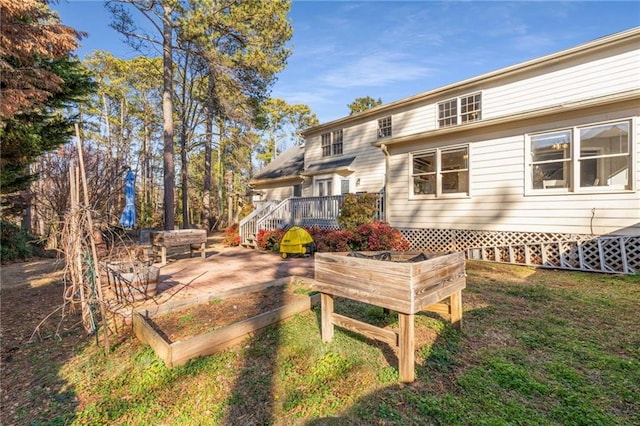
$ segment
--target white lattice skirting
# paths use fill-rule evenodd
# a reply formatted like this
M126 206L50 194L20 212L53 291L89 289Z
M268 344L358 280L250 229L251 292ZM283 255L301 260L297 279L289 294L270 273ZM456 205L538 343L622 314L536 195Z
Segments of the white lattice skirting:
M563 269L610 273L620 273L629 274L640 273L640 237L620 236L599 236L576 234L545 233L505 232L405 228L400 230L410 244L411 250L433 252L464 251L469 259L518 264Z

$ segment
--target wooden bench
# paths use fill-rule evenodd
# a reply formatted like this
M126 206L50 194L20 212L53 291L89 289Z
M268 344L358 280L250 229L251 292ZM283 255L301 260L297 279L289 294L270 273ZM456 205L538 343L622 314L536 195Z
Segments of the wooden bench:
M194 251L200 251L202 259L206 257L205 251L207 236L206 230L200 230L187 229L183 230L163 231L155 231L150 233L150 239L154 260L158 253L161 255L161 265L166 264L167 248L176 246L189 245L190 251L190 256L192 256Z

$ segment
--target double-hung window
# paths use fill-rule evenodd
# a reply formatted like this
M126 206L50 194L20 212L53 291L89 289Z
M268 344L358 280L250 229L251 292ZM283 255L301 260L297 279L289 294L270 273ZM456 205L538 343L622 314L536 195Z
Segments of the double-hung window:
M331 156L331 133L325 133L321 135L322 157L326 157Z
M482 105L482 98L481 93L476 93L450 99L438 103L438 126L439 128L452 126L477 121L481 119Z
M321 137L322 157L328 157L334 155L339 155L343 153L343 130L341 129L336 131L324 133Z
M339 155L343 153L343 131L342 129L333 132L332 143L332 151L333 155Z
M391 116L389 116L379 119L378 120L378 139L386 138L392 136L392 121Z
M469 169L468 165L469 151L469 146L456 146L458 147L439 148L410 154L411 167L410 196L418 198L427 198L453 196L469 196Z
M631 121L620 121L608 123L582 126L543 133L527 135L527 147L529 155L528 170L528 187L532 193L569 192L594 192L628 190L633 189L631 148L632 142L630 131Z

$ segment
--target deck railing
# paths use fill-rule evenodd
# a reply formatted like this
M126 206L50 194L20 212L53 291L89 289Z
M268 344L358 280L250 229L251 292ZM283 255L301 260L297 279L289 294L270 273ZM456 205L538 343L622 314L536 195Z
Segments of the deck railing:
M298 226L307 227L315 225L327 229L339 229L338 220L341 205L346 195L335 195L333 196L299 197L289 198L266 210L261 205L259 214L255 211L240 223L240 233L242 244L246 245L250 237L255 237L259 229L272 230L289 226ZM384 200L381 192L378 196L378 210L377 219L384 220Z
M266 215L267 215L281 202L277 201L265 201L260 203L254 211L240 221L239 226L239 232L241 239L241 245L247 245L251 236L255 236L257 233L257 221Z

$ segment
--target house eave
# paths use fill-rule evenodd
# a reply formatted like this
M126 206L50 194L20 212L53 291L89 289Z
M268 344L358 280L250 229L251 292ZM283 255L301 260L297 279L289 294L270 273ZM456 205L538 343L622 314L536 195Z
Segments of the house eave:
M249 182L249 186L252 187L257 185L270 184L280 184L288 182L303 182L303 175L296 175L294 176L288 176L275 178L255 179L251 179Z
M338 173L339 174L343 173L346 174L355 172L354 168L348 167L337 167L335 168L331 168L325 169L309 172L305 172L301 173L301 176L308 177L319 175L334 173Z
M556 105L540 109L530 110L525 112L459 125L431 130L410 135L393 138L384 138L371 143L371 145L377 147L395 145L447 135L475 130L512 123L529 119L543 117L552 115L624 102L640 101L640 89L633 90L591 99Z

